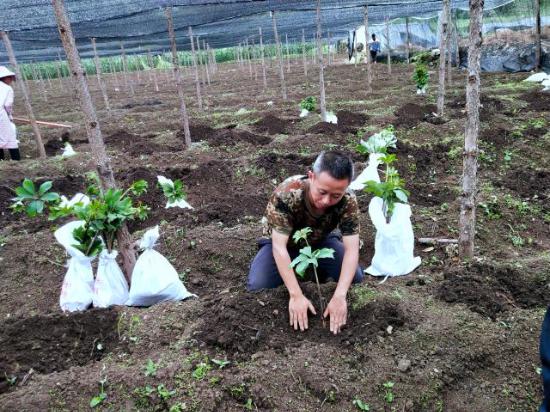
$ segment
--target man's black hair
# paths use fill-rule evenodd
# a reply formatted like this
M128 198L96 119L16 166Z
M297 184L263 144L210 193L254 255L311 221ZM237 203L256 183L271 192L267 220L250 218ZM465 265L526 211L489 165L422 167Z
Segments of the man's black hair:
M346 179L351 182L353 178L354 172L353 163L350 157L342 152L338 151L323 151L318 156L313 166L313 172L318 175L322 172L326 172L335 179L340 180Z
M371 39L376 40L376 36L373 32L372 37L373 38Z

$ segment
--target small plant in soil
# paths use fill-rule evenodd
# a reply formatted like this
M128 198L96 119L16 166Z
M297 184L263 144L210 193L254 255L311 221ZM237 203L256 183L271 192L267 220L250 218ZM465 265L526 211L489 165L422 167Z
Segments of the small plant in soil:
M394 127L390 125L381 131L369 137L368 141L361 140L359 145L356 146L356 150L361 154L370 155L368 154L376 153L387 154L388 148L396 148L397 139L395 135L395 131Z
M386 219L389 222L394 210L396 203L408 203L409 192L404 189L404 181L399 176L397 169L391 166L397 159L394 154L389 154L381 158L381 161L386 165L385 176L385 180L380 182L376 182L372 180L366 182L365 191L383 199L383 212Z
M181 200L187 200L187 195L184 184L181 180L178 179L173 181L173 185L166 182L159 181L158 184L163 191L164 196L165 196L169 203L175 203Z
M307 269L311 266L313 270L317 287L321 309L321 313L324 313L325 307L321 291L317 272L318 260L324 258L334 258L334 250L331 248L324 248L316 250L312 249L307 240L308 235L312 232L311 228L307 227L295 232L293 236L293 240L295 244L299 244L301 240L305 242L306 246L299 251L300 254L291 262L290 267L294 269L298 276L304 279ZM323 327L324 325L324 318L323 320Z
M212 363L213 363L218 366L219 369L222 369L229 365L231 362L227 360L224 360L212 359Z
M90 408L94 408L102 403L107 397L107 395L104 389L107 380L108 379L104 378L99 381L100 389L99 394L93 397L90 401Z
M37 188L32 180L27 178L22 182L21 186L16 188L15 192L17 195L11 207L14 212L25 212L28 216L33 217L43 213L45 208L59 203L60 199L59 194L50 191L52 184L51 180L43 183Z
M357 409L357 410L364 411L370 411L370 405L367 403L358 398L355 398L352 403Z
M145 368L145 376L152 376L152 377L156 376L158 365L150 359L148 359Z
M388 381L383 383L384 393L384 400L389 404L393 403L395 396L393 392L394 382L390 381Z
M211 370L211 366L208 363L204 362L200 362L195 368L192 373L193 378L197 380L201 380L205 378L209 370Z
M426 66L422 64L416 64L412 79L415 82L418 94L425 94L425 90L428 84L429 76L428 70Z
M316 109L316 98L313 96L309 96L301 100L300 104L300 108L312 112Z

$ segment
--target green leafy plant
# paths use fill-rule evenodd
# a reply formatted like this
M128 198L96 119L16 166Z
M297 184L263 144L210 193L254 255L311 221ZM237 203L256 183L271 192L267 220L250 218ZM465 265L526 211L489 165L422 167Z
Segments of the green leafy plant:
M409 192L404 189L404 181L400 178L396 169L390 165L397 160L395 154L389 154L381 158L381 161L386 165L385 176L385 180L380 182L376 182L372 180L366 182L365 191L383 199L383 212L388 222L393 213L396 203L408 203Z
M174 203L181 200L187 200L187 195L185 187L182 181L178 179L172 182L167 179L165 180L159 180L158 186L159 185L163 191L164 195L170 203Z
M104 378L99 381L100 389L99 394L93 397L90 401L90 408L94 408L102 403L107 397L107 395L104 389L105 383L106 385L107 380L108 379Z
M390 125L381 131L369 137L368 141L361 140L359 145L356 146L357 152L367 155L373 153L379 153L386 154L389 147L390 148L396 148L397 139L395 135L395 131L394 127Z
M429 75L427 67L423 64L419 63L415 65L415 69L411 79L415 82L417 89L421 90L425 88L427 86L429 78Z
M222 369L230 364L231 362L227 360L224 360L212 359L212 362L216 365L217 365L219 369Z
M33 217L43 213L43 212L47 206L52 206L59 203L60 197L58 193L48 191L52 188L52 181L47 181L41 184L38 189L36 187L33 181L27 178L25 178L21 185L15 189L15 193L17 194L11 207L14 212L25 212L28 216Z
M152 376L152 377L156 376L158 365L150 359L148 359L145 368L145 376Z
M389 404L393 403L395 396L393 392L394 382L390 381L388 381L383 383L384 391L384 400Z
M195 368L192 373L193 378L197 380L201 380L205 378L208 372L211 368L211 367L208 363L204 362L200 362Z
M363 411L370 411L370 405L364 402L360 399L359 398L355 398L352 402L352 403L358 410Z
M303 109L307 110L310 112L314 111L316 108L316 98L313 96L309 96L301 100L300 104L300 108Z
M293 241L297 244L303 240L307 246L299 250L299 255L291 262L290 267L294 269L298 276L302 278L304 277L307 269L311 266L313 269L318 291L321 310L321 314L324 313L324 301L322 296L317 272L318 260L322 258L334 258L334 250L331 248L324 248L316 250L312 249L307 240L309 234L312 233L312 229L308 227L295 231L293 237ZM324 318L323 320L323 326L324 324Z

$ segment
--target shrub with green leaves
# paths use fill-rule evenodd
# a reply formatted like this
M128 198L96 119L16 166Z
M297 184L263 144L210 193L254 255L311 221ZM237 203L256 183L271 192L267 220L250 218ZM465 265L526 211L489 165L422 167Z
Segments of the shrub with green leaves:
M412 80L415 82L417 89L421 90L425 88L428 83L429 77L429 75L428 70L426 66L422 64L416 64L414 74L413 72Z
M165 178L161 180L159 176L159 185L163 191L164 196L166 197L169 203L173 203L177 202L181 200L187 200L187 194L183 182L179 179L172 182L171 180Z
M312 96L309 96L301 100L300 104L300 108L303 109L310 111L308 112L313 112L316 108L316 98Z
M41 184L37 189L33 181L27 178L22 182L21 186L16 188L15 192L17 195L11 207L14 212L24 212L29 216L33 217L43 213L45 207L52 206L58 204L60 200L59 194L49 191L52 186L52 181L47 181Z
M371 180L367 181L364 191L378 197L382 198L383 202L383 212L388 222L393 213L396 203L408 203L409 192L404 189L404 181L399 176L397 169L391 166L397 159L396 155L392 154L388 154L380 159L386 166L384 181L378 182Z
M397 139L395 135L395 131L394 127L390 125L381 131L369 137L368 141L361 140L359 145L356 146L357 153L358 152L366 155L374 153L379 153L386 154L389 148L396 148Z

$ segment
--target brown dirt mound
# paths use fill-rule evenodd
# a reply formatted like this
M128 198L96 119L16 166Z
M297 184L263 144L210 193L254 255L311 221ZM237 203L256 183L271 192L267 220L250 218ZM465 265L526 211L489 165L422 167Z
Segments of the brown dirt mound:
M156 136L154 134L146 135L138 135L130 133L124 130L119 130L105 138L105 144L109 147L107 148L122 150L132 156L149 155L158 152L183 150L183 146L179 148L165 145L160 145L150 140Z
M359 128L363 126L369 119L367 115L360 113L356 113L345 110L340 110L336 114L338 121L338 128L343 132L355 132Z
M533 92L527 92L520 96L520 98L528 103L528 109L534 111L548 111L550 107L550 92L535 91Z
M336 125L331 123L325 122L319 122L307 130L306 133L313 134L334 134L340 131L340 128Z
M293 122L288 121L277 117L271 114L267 114L254 124L257 131L261 133L266 133L270 135L279 134L287 134L289 131L289 127Z
M137 107L145 107L161 105L163 104L163 102L159 100L155 99L150 99L152 100L146 100L142 102L130 103L127 104L121 107L124 109L129 109Z
M416 146L398 140L396 149L390 149L389 153L395 153L401 161L397 163L397 167L401 175L409 182L413 177L417 181L429 183L431 173L443 174L449 169L450 165L447 153L450 147L445 144L437 144L429 146Z
M395 125L396 127L400 127L411 128L415 126L426 119L426 117L432 113L437 111L437 107L432 104L424 105L420 105L413 103L407 103L402 106L395 112L395 116L398 116Z
M550 198L550 172L543 170L535 170L527 167L515 169L509 172L504 179L499 182L502 185L519 193L523 197L532 197L536 195L540 198Z
M547 306L547 284L549 273L543 274L537 278L527 275L525 271L521 271L508 267L499 267L486 264L476 263L464 268L452 269L445 273L445 279L436 292L436 298L449 303L465 303L469 309L495 320L498 314L513 307L530 308Z
M413 179L406 183L406 188L410 193L409 200L412 204L431 207L432 206L438 206L442 204L454 201L457 196L448 188L435 185L418 183Z
M190 132L192 141L208 141L214 134L216 130L208 126L201 124L194 124L189 126L190 128ZM178 139L183 140L184 137L183 130L180 130L177 134Z
M118 344L117 322L118 318L117 312L112 309L94 309L83 312L78 312L71 314L60 314L33 316L29 318L8 320L3 323L0 328L0 343L3 349L0 353L0 375L5 376L17 376L18 380L32 368L37 372L44 374L61 371L77 365L84 365L91 361L100 359L106 354L114 350ZM0 393L8 389L6 381L2 379L0 385Z
M65 145L61 140L53 139L47 142L44 146L47 156L53 156L60 155Z
M481 140L486 142L491 143L496 147L508 146L512 143L513 139L511 135L511 131L509 127L502 127L492 127L483 131L480 135Z
M266 154L260 155L256 161L256 165L264 169L270 178L283 178L294 175L305 174L307 170L313 163L315 159L315 156L302 156L294 154L279 154L271 152Z
M501 100L492 97L486 96L481 96L480 101L481 106L480 109L480 119L484 121L488 120L496 113L502 112L505 108L505 106ZM450 101L447 103L447 107L459 110L465 110L466 104L466 99L465 95L462 95Z
M191 137L192 141L207 141L209 145L213 147L226 146L232 146L238 143L247 143L253 145L265 145L270 143L271 139L267 137L254 134L244 130L239 130L233 125L219 129L214 129L204 125L195 125L190 127ZM177 134L178 138L183 140L184 136L183 130L180 130Z
M308 330L304 332L295 331L289 326L288 307L288 293L284 287L272 290L226 297L218 297L207 303L205 317L197 335L198 339L211 346L223 348L238 358L248 358L256 352L268 349L283 351L287 348L301 345L303 341L307 341L338 346L353 350L353 343L364 343L375 338L379 334L383 334L389 325L398 328L406 326L411 327L412 323L400 308L398 302L388 299L370 302L356 310L350 310L347 325L340 334L334 336L329 331L328 324L323 328L320 317L310 316ZM302 283L305 294L310 297L319 314L320 311L315 283ZM335 286L334 282L321 285L325 299L333 293Z

